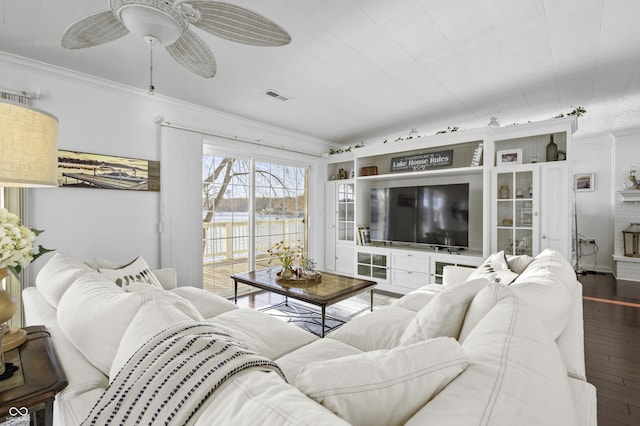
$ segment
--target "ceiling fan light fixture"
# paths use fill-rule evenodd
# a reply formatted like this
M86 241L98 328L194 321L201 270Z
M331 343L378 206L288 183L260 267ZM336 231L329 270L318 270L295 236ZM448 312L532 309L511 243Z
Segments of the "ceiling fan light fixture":
M185 16L166 2L161 0L112 0L111 7L127 29L133 34L142 37L152 37L158 40L161 45L166 46L175 43L186 31L188 27L188 21Z

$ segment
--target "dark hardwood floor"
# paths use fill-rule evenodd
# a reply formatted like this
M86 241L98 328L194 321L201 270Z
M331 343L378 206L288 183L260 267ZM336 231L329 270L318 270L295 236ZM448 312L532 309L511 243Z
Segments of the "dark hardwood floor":
M586 370L588 381L597 387L598 406L598 426L619 425L640 425L640 282L618 281L610 275L589 273L578 275L578 280L583 284L585 349Z
M578 280L583 284L585 351L586 369L588 381L597 387L598 426L640 425L640 282L618 281L609 274L597 274L589 273L578 275ZM282 301L281 297L270 293L260 292L256 294L240 297L238 301L239 306L257 308Z

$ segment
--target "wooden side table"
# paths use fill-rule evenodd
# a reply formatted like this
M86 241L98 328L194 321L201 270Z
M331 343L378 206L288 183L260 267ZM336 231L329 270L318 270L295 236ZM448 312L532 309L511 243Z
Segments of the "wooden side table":
M59 363L51 342L49 334L44 326L31 326L25 328L27 335L27 341L19 347L5 353L5 361L14 363L19 366L19 370L15 372L13 377L0 382L0 419L9 419L18 413L23 414L28 410L31 415L31 424L37 424L38 417L36 413L44 409L44 424L48 426L53 423L53 402L56 394L67 385L66 377Z

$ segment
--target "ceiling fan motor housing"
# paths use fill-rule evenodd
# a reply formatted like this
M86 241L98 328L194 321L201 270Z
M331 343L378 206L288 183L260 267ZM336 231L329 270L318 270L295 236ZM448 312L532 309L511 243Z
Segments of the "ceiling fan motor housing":
M122 22L131 33L146 39L148 37L158 40L160 44L165 46L170 45L177 41L187 30L189 23L185 15L180 11L174 8L173 4L169 2L161 0L111 0L110 5L113 12Z

